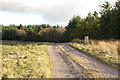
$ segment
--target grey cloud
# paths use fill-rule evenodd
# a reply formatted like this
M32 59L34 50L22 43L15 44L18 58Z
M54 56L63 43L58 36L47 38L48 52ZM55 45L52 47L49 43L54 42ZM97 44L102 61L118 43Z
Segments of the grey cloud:
M54 22L57 21L66 21L73 16L76 11L75 6L71 6L71 4L62 4L64 5L59 5L55 7L51 7L50 9L45 11L44 14L44 16L47 16L49 21L51 21L52 18Z
M0 7L1 5L0 10L11 11L23 11L24 10L24 6L20 3L16 2L0 2Z
M11 11L20 12L28 12L36 10L35 9L35 8L28 6L28 7L25 5L19 2L1 2L0 0L0 10L5 11L9 11L13 12Z
M76 6L78 6L77 2L75 3L69 2L71 3L65 3L60 5L60 4L56 6L49 6L49 8L46 8L46 6L40 6L36 7L26 6L26 5L19 2L0 2L0 7L1 5L0 10L5 11L10 11L15 12L13 11L20 12L25 12L38 14L42 15L43 19L47 21L48 22L53 23L62 22L66 21L74 15L75 12L76 14Z

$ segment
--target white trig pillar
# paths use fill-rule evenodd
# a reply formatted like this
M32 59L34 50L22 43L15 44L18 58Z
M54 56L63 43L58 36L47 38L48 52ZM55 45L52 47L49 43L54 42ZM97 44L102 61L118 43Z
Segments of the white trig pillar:
M85 44L89 44L89 37L87 36L85 36L84 41Z

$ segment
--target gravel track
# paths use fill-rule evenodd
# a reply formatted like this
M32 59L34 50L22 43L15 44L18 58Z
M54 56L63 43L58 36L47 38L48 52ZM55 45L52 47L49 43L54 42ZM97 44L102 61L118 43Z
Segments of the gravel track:
M66 44L60 43L61 44L58 43L54 44L49 45L48 50L48 54L49 54L52 67L52 74L53 78L118 78L118 73L119 75L118 71L107 65L97 61L91 57L89 57L85 55L84 54L77 51Z

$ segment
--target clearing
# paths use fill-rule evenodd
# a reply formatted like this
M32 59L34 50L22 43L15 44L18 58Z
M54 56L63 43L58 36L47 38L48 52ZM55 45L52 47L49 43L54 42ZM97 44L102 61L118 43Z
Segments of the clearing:
M5 40L1 46L2 48L2 77L7 78L118 78L118 74L120 74L117 70L113 68L106 64L99 62L95 59L82 53L77 51L71 47L66 44L62 43L50 43L26 42L5 42Z

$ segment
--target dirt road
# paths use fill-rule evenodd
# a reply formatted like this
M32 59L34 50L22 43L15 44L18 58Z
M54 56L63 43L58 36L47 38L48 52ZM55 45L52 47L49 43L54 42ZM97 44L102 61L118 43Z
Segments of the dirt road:
M85 55L82 54L84 53L81 53L75 50L69 46L65 44L51 44L48 48L48 52L51 60L52 68L52 74L53 78L118 78L118 70L116 70L112 68L105 64L103 64L99 62L92 58Z

